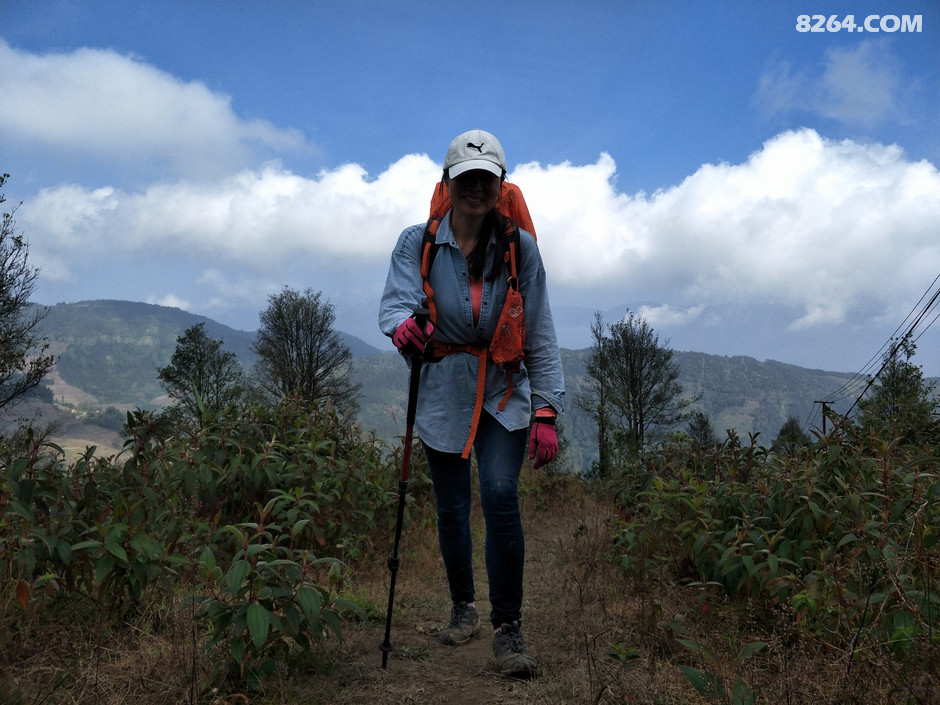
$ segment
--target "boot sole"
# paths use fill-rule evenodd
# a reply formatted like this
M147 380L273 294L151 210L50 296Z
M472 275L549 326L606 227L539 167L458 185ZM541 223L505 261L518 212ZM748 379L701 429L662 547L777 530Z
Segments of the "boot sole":
M454 639L450 634L444 635L440 635L437 640L444 645L451 646L461 646L467 644L476 636L480 633L480 629L479 625L464 639L460 640Z

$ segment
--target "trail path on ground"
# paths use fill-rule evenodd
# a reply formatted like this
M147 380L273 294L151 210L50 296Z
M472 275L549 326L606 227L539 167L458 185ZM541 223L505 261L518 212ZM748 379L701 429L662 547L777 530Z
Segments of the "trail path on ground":
M524 633L529 651L539 659L544 674L535 680L523 681L504 678L493 672L491 661L492 638L488 630L489 606L483 561L477 560L477 602L483 626L480 636L460 648L440 645L435 638L450 614L446 586L438 575L414 576L404 553L398 580L391 641L394 648L385 670L381 666L385 621L349 625L336 672L322 681L316 702L343 705L355 703L459 704L595 703L585 644L589 643L582 620L584 606L578 579L571 573L572 558L582 550L586 532L583 503L578 506L564 505L560 510L524 512L526 539L525 596L523 610ZM482 544L482 530L475 530L476 543Z

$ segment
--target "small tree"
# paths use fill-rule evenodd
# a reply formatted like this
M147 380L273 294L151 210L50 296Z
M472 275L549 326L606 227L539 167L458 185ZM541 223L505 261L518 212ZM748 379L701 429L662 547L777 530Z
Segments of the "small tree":
M169 396L175 400L174 408L168 414L192 432L200 428L204 417L215 418L228 407L239 402L244 395L245 383L243 369L235 354L221 349L223 341L209 338L204 331L204 323L199 323L185 331L183 335L177 338L177 345L169 365L158 370L158 378Z
M691 415L687 428L687 431L693 443L700 448L708 448L715 445L718 441L716 434L714 432L708 415L701 411L694 411Z
M577 399L577 404L594 419L597 431L598 458L595 471L597 476L603 478L611 473L611 447L612 443L609 419L608 388L608 367L604 342L605 337L603 320L600 312L595 312L595 319L591 327L592 338L593 342L586 365L587 376L586 382Z
M619 416L620 428L624 430L632 454L639 454L656 431L674 426L689 417L686 409L698 399L682 398L682 386L678 383L679 369L672 359L672 351L666 347L669 343L660 344L659 337L642 317L628 311L624 320L609 326L609 337L604 335L599 343L605 364L610 405Z
M781 427L772 445L773 449L792 456L798 449L805 447L811 444L811 439L803 430L800 422L795 416L789 416Z
M343 343L333 328L335 318L333 306L321 300L321 293L307 289L302 293L286 287L280 294L270 296L268 308L260 314L260 326L254 348L257 357L255 372L262 389L273 399L278 400L290 396L295 396L318 407L330 403L345 415L353 413L357 410L360 387L350 381L352 354L348 346Z
M917 348L907 337L899 341L885 356L883 364L877 376L878 383L871 386L872 394L858 401L859 413L857 419L859 425L889 440L899 439L906 444L937 443L940 425L936 415L940 401L935 394L935 385L924 380L921 368L910 362Z
M0 410L7 408L37 386L54 364L54 357L46 354L48 342L40 336L40 325L48 312L48 308L35 306L30 303L39 270L28 265L28 244L15 229L15 208L3 213L0 225ZM6 183L9 175L4 173L0 178L0 189ZM6 201L0 192L0 204Z

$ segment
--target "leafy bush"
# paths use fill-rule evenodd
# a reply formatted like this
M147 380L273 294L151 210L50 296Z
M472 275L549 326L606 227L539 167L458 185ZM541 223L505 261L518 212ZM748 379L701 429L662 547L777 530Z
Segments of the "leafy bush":
M202 571L201 587L206 593L199 601L210 622L212 633L209 647L222 642L228 645L226 658L232 675L256 690L288 652L290 639L307 652L328 628L339 638L343 637L338 608L357 613L356 605L339 599L328 589L320 585L324 571L330 588L340 581L342 563L333 558L313 559L307 549L298 546L298 541L310 519L297 516L306 500L283 491L263 507L259 506L257 521L225 526L220 531L231 535L240 547L224 572L210 546L204 550L199 560Z
M364 439L330 410L311 410L289 399L277 407L234 410L193 437L167 439L157 417L141 411L126 415L130 437L118 459L97 458L94 447L69 464L62 449L28 435L15 458L0 474L0 633L15 641L18 619L24 610L41 610L44 602L73 595L88 596L114 616L137 609L144 599L172 601L181 590L191 594L208 626L210 645L221 646L222 673L258 685L290 643L306 651L330 633L341 637L341 615L355 609L337 597L345 561L371 550L378 534L387 539L383 517L390 515L397 475L383 462L383 450L376 441Z
M734 434L709 453L667 446L650 461L651 475L635 506L624 505L628 516L617 535L617 558L628 574L669 574L699 588L717 587L729 595L791 606L799 626L858 657L864 643L887 645L899 657L934 638L940 625L940 589L936 579L940 556L937 531L940 524L940 459L917 449L853 438L843 427L791 456L772 454L754 443L743 447Z

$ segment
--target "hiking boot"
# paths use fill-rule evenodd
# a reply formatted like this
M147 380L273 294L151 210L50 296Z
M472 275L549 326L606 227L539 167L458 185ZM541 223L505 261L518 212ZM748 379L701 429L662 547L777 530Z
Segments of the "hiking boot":
M469 605L464 601L453 605L449 624L438 636L439 641L446 645L456 646L466 644L480 631L479 616L475 606Z
M494 632L493 651L497 671L500 675L515 678L532 678L540 675L540 668L536 659L527 653L523 636L518 621L511 624L503 624L498 632Z

